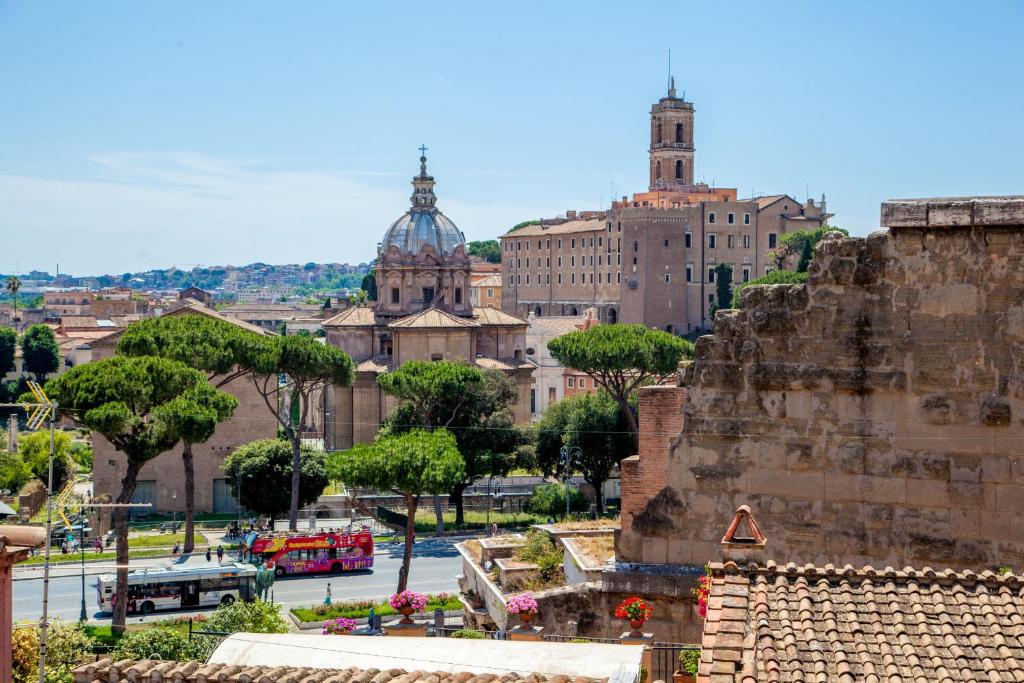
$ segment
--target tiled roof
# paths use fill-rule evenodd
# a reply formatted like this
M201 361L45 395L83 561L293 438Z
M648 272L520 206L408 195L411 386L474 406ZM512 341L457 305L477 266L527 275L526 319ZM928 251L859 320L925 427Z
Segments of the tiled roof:
M477 327L480 325L475 320L459 317L442 310L434 308L429 308L413 315L401 318L389 324L389 328L452 328Z
M376 317L373 309L365 306L355 306L345 310L331 318L323 322L323 327L355 327L376 326Z
M496 326L525 326L528 324L526 320L492 307L476 307L473 311L473 316L481 325Z
M172 315L195 314L203 315L233 324L243 329L265 336L274 336L274 333L240 319L228 316L193 299L186 298L167 310L163 315Z
M390 371L394 368L394 361L392 356L383 355L379 355L356 363L355 372L367 372L382 373Z
M575 331L579 331L581 326L585 323L586 317L581 315L579 316L540 316L530 319L527 334L532 334L557 337Z
M890 568L777 565L773 562L741 568L733 562L711 564L712 580L698 681L705 683L778 681L902 682L947 681L1024 681L1024 578L1010 574L1002 576L990 572Z
M508 238L545 236L571 233L595 231L604 231L606 226L604 217L587 220L577 219L554 225L529 225L504 235L501 237Z
M472 286L477 287L487 287L496 288L502 286L502 280L500 274L492 274L472 283Z
M61 316L60 326L64 328L94 328L98 326L97 319L93 316L69 316Z
M507 358L503 359L482 356L476 358L474 361L477 366L485 369L514 370L524 368L534 368L535 366L528 362L520 360Z
M769 195L758 197L756 198L758 209L763 209L788 195L780 194L775 195Z
M321 669L298 667L249 666L226 664L205 664L197 661L183 662L152 660L126 660L114 662L108 658L82 665L73 670L74 683L121 683L145 681L149 683L204 683L208 681L223 683L276 683L283 680L292 683L488 683L591 683L594 679L559 676L523 675L512 673L501 676L496 674L461 672L388 670L351 668L339 669ZM347 636L354 639L360 636Z

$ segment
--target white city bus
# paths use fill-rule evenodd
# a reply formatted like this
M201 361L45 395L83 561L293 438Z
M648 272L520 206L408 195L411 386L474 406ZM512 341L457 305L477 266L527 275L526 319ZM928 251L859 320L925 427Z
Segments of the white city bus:
M128 576L128 611L146 614L159 610L165 610L230 604L237 599L250 600L255 596L254 582L257 570L251 565L240 563L225 563L221 565L209 564L177 569L166 567L141 569L130 572ZM97 577L97 597L100 611L113 612L114 589L117 575L105 574Z

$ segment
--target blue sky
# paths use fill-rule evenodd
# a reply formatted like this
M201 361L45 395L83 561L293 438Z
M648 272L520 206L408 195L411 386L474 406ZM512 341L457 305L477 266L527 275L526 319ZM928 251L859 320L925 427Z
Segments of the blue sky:
M891 197L1024 192L1024 2L607 3L603 2L321 2L0 2L0 272L36 268L86 274L197 264L368 260L385 228L406 209L420 143L427 143L441 208L472 239L492 238L520 220L607 205L610 196L645 190L649 105L664 93L669 48L678 87L695 105L698 176L741 192L827 195L836 223L863 235L878 227L879 202Z

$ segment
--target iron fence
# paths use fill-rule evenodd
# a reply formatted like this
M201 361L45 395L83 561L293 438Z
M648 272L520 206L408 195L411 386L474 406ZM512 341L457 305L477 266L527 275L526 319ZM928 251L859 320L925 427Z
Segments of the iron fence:
M692 644L661 642L654 642L650 648L651 664L652 671L648 679L654 681L660 680L665 681L671 680L674 672L682 668L681 655L685 652L693 652L699 657L700 649L698 645Z
M470 629L464 629L461 626L457 627L451 627L433 628L433 635L436 637L452 637L455 633L471 631ZM508 633L504 631L488 631L474 630L471 632L481 634L483 639L500 640L508 640Z
M557 634L543 634L542 639L549 642L570 643L590 643L613 644L621 644L621 639L615 638L607 638L563 635Z

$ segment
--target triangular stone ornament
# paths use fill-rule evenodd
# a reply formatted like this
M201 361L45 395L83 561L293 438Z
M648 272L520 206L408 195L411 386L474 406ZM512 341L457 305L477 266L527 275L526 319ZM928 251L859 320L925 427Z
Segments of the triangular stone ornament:
M742 505L737 510L731 523L722 539L723 561L732 561L738 564L763 563L766 539L748 505Z

